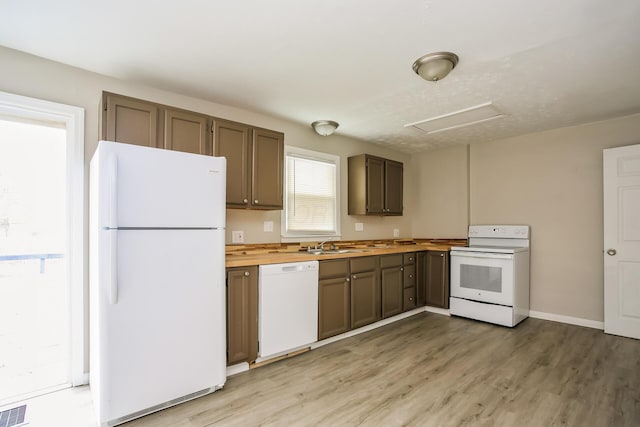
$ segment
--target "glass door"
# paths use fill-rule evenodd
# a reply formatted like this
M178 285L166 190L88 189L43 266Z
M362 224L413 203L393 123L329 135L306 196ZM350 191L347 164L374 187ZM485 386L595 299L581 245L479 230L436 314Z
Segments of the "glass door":
M64 124L0 116L0 300L3 304L0 310L0 403L27 397L70 385L70 298L67 259L68 236L67 221L67 132Z

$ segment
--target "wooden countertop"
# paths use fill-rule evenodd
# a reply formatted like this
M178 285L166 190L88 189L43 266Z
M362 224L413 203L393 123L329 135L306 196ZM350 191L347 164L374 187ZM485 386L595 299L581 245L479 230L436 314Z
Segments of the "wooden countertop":
M462 239L416 239L410 243L368 244L349 244L348 248L358 252L320 254L316 255L305 251L293 251L290 247L286 249L280 249L275 246L271 248L265 248L237 247L241 250L233 250L233 246L228 247L226 258L226 267L241 267L270 264L319 260L337 259L390 254L431 250L440 251L449 251L452 246L466 246L466 240ZM345 247L338 242L339 249Z

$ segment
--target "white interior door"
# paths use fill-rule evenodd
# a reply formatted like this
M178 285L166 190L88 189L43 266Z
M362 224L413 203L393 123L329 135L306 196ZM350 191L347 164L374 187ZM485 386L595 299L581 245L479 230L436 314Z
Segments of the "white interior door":
M607 333L640 339L640 144L604 150L604 267L605 273L604 294L605 332Z

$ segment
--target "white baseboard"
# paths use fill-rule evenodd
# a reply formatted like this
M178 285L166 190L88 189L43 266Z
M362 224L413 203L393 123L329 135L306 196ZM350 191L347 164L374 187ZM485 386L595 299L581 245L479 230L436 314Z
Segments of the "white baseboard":
M242 362L237 364L236 365L228 366L226 370L228 378L230 376L231 376L244 372L248 371L249 369L249 364L246 362Z
M428 306L424 306L424 311L442 315L451 316L450 311L449 309L445 309Z
M312 350L334 342L370 331L402 319L406 318L424 311L424 308L421 308L406 312L362 327L357 329L346 332L342 334L338 335L313 343L310 347Z
M425 312L430 312L438 314L450 316L449 310L426 306L424 307L420 307L400 314L357 329L346 332L342 334L331 337L324 340L313 343L310 346L311 350L321 347L325 345L369 331L395 322L414 315Z
M580 318L562 315L551 313L542 312L530 310L529 315L530 317L544 320L548 320L563 323L597 329L604 330L604 324L603 322Z

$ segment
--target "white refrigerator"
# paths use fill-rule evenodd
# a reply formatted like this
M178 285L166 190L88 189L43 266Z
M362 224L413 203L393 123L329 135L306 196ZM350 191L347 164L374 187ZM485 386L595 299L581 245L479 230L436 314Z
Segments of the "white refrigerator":
M99 425L112 426L220 389L226 381L225 266L225 197L226 159L104 141L100 141L90 164L90 384Z

